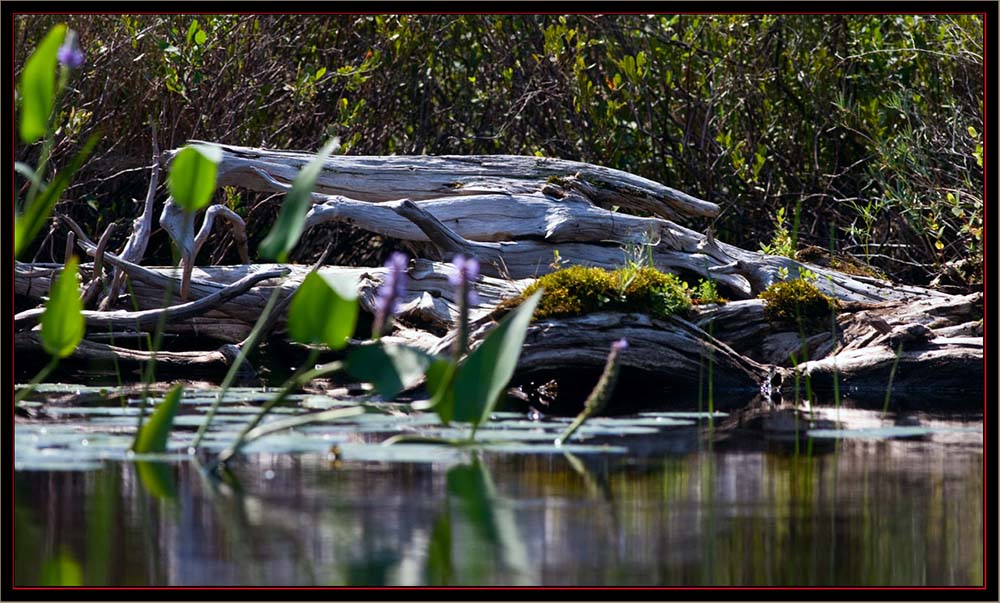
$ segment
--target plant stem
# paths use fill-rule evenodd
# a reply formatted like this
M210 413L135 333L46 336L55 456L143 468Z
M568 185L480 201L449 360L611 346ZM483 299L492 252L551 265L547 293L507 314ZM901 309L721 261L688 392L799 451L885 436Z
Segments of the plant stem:
M244 444L248 434L253 430L274 406L283 401L294 391L303 385L316 378L339 371L343 368L343 363L339 361L331 362L305 371L306 366L314 365L320 350L312 349L306 362L300 367L299 371L287 380L279 394L263 405L258 413L244 428L233 443L219 455L218 464L238 453Z
M47 365L41 369L41 370L26 387L17 392L14 399L15 404L19 403L32 393L39 383L48 376L49 373L58 365L59 359L57 356L53 356Z
M900 342L897 347L894 361L889 374L882 415L883 419L888 411L893 381L901 355L903 348L903 342Z
M225 450L219 455L218 463L224 463L237 453L241 447L259 438L278 432L313 423L329 421L365 414L364 406L357 405L343 408L337 408L290 418L270 423L266 425L251 429L242 434L242 440L235 445Z
M192 448L197 451L205 434L209 428L222 401L246 357L255 346L265 324L268 320L280 293L280 287L275 287L263 311L254 326L244 345L240 349L237 356L222 382L219 393L209 410L204 421L197 432Z

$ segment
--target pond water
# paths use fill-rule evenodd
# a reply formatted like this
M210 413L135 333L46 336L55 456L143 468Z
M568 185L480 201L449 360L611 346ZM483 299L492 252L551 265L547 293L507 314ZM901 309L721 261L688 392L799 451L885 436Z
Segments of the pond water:
M652 413L588 421L570 446L551 445L569 420L505 412L476 436L492 445L474 449L410 443L384 447L381 442L397 432L462 437L464 428L441 429L432 416L407 413L401 405L378 405L359 417L303 427L257 440L219 479L209 479L201 459L185 454L214 392L186 391L168 456L157 460L127 456L141 401L133 396L110 398L90 387L68 396L53 397L43 388L15 425L15 584L321 586L408 585L699 586L726 585L981 585L983 581L983 415L945 415L922 412L899 416L854 408L818 408L808 419L736 429L724 414ZM209 452L221 450L266 395L250 389L231 392L206 440ZM271 419L280 420L303 408L322 409L339 403L322 396L300 395Z

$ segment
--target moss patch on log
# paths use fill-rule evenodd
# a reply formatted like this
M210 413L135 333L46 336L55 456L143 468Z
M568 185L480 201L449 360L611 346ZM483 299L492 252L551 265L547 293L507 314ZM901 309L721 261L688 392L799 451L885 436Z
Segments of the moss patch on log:
M809 330L821 329L829 325L829 318L840 306L838 301L822 293L817 287L807 280L799 279L775 282L758 296L765 301L765 315L771 323Z
M598 312L642 313L657 318L663 318L680 313L686 313L691 309L692 301L687 284L675 275L663 273L651 267L627 267L612 271L594 267L572 266L541 277L516 298L505 301L502 305L505 309L512 309L541 287L545 290L534 315L535 319L562 316L572 316Z

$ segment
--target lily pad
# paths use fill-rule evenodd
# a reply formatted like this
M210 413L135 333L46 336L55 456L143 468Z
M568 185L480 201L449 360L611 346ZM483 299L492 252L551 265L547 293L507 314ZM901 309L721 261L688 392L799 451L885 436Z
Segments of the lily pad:
M969 432L981 432L980 427L932 427L910 426L889 426L885 427L861 429L825 429L811 430L807 432L809 437L818 438L861 439L882 439L925 436L942 433Z
M339 458L346 461L366 461L389 462L418 463L457 463L467 460L467 453L461 449L443 445L425 444L403 444L388 446L380 444L344 443L337 446Z

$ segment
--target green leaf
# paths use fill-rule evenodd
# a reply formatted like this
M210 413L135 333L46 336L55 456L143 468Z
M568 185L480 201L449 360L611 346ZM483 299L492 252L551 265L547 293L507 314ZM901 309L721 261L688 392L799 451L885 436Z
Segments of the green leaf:
M451 522L450 513L445 511L436 521L433 527L427 551L427 559L424 570L425 581L428 585L437 586L446 586L450 584L453 571Z
M487 421L499 397L514 373L528 326L542 293L541 288L503 319L497 327L491 331L482 344L471 353L457 371L454 383L455 421L469 422L477 426Z
M142 426L137 435L132 450L137 453L161 453L166 451L166 446L172 427L174 418L178 411L183 390L183 386L178 384L169 391L147 422Z
M431 396L430 400L424 401L417 401L412 404L412 408L416 410L424 410L433 409L445 425L450 423L454 415L454 393L452 385L456 367L454 361L442 358L437 358L431 363L426 372L427 388Z
M222 157L221 149L214 145L197 144L184 147L171 161L168 179L169 192L175 203L189 212L194 212L209 204L216 187L217 169Z
M44 586L66 587L71 586L82 586L84 582L82 569L74 557L68 551L63 551L48 559L41 568L40 583Z
M295 293L289 307L288 318L288 334L294 340L303 344L321 343L326 345L332 350L339 350L346 346L348 338L353 335L359 311L357 296L357 281L352 277L325 275L312 271L304 280Z
M99 139L98 134L93 134L86 142L81 150L71 161L67 167L59 171L51 183L46 187L28 204L23 213L15 218L15 258L19 256L35 237L47 221L62 192L67 188L73 176L89 156Z
M977 131L974 127L970 126L967 129L969 136L973 138L978 138L978 133Z
M140 481L149 493L158 498L164 499L176 497L176 488L173 476L169 464L158 461L137 461L135 464Z
M471 464L457 466L449 470L446 476L447 490L450 498L458 503L458 508L467 523L473 530L475 540L472 548L480 554L498 553L503 565L513 571L515 583L523 579L529 571L527 552L520 535L513 509L498 496L488 469L479 459L475 458Z
M385 400L390 400L402 391L418 384L423 377L425 371L433 359L431 355L417 348L407 346L390 344L376 344L361 347L354 350L346 357L346 371L354 377L372 384Z
M204 45L207 40L207 34L202 30L198 30L194 36L194 40L197 45Z
M23 176L37 187L41 187L42 184L36 171L28 165L22 162L15 162L14 167L15 171Z
M291 189L285 198L277 219L270 232L260 245L260 256L282 262L287 261L287 255L296 245L304 227L306 215L312 203L312 194L315 184L327 158L339 145L339 138L333 138L319 152L316 157L301 170L294 180Z
M41 338L43 347L48 354L58 358L65 358L73 352L83 336L85 329L85 322L82 315L82 302L78 288L77 270L79 262L74 255L65 266L62 272L50 289L50 296L41 318Z
M21 109L20 134L23 142L30 144L44 136L48 128L54 104L57 54L67 31L66 25L60 24L52 28L26 62L21 75L19 89L22 100Z

